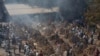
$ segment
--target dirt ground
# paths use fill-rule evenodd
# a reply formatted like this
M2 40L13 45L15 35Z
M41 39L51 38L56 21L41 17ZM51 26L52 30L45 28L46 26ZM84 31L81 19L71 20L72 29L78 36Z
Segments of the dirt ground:
M5 51L4 50L0 48L0 56L6 56L7 55Z

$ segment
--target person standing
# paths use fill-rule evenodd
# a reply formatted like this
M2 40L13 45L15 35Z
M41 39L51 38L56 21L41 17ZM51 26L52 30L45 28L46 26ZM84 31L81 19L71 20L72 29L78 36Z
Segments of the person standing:
M59 44L58 43L55 50L55 54L58 56L62 55L61 54L60 49L61 51L61 45Z
M63 56L67 56L68 52L66 50L63 52Z
M89 45L90 44L93 44L93 37L90 37L88 40Z
M16 40L14 36L12 39L12 42L14 54L15 56L16 52L15 53L16 50Z
M12 54L10 50L8 53L8 56L12 56Z
M22 43L20 42L18 44L19 52L20 54L22 47Z
M30 51L29 49L29 45L26 43L24 46L24 52L25 56L28 56Z
M100 40L100 33L99 31L98 40Z
M99 56L100 55L100 51L96 48L94 52L94 56Z
M39 56L39 52L37 50L36 52L36 56Z
M39 56L44 56L42 50L41 50L39 54Z
M19 37L18 43L19 53L21 52L22 46L22 41Z

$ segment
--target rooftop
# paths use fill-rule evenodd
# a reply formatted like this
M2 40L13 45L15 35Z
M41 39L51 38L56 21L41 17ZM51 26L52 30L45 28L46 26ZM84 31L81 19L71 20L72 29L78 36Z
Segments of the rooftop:
M5 4L5 6L8 12L11 16L16 15L30 14L33 14L44 13L57 12L60 10L58 9L60 8L56 7L50 9L46 8L41 8L36 6L32 7L26 4Z

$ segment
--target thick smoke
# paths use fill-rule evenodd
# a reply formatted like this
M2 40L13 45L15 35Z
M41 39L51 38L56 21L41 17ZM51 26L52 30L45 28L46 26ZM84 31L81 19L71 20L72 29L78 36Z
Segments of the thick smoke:
M12 16L12 19L10 19L10 22L13 22L18 24L24 26L31 28L36 28L39 23L40 25L40 22L38 16L30 17L32 16L26 15L21 15L19 16Z
M66 19L72 20L75 19L81 19L81 20L85 17L83 15L86 10L87 6L86 1L84 0L64 0L62 3L64 4L61 4L60 9L61 15Z
M68 20L71 21L75 19L81 19L81 20L85 17L83 15L87 8L87 2L89 1L83 0L29 0L28 2L31 6L35 6L34 5L47 8L58 7L60 8L59 14L60 12L60 14L63 18Z
M59 14L63 17L64 19L73 20L73 19L82 19L83 18L83 15L86 9L86 1L85 0L9 0L9 1L8 0L5 0L5 3L10 3L11 4L11 3L23 3L23 4L27 4L31 6L45 7L44 8L52 8L52 7L59 7L60 8ZM30 21L33 22L33 20L30 20L30 17L27 15L27 16L21 16L20 18L24 18L24 20L26 20L25 22L24 21L21 22L25 23L25 24L28 25L26 24L29 21L30 22ZM20 22L19 20L15 20ZM31 24L31 23L28 23L28 24ZM16 17L17 19L18 17ZM41 17L41 18L43 18ZM25 19L25 18L27 18ZM15 17L14 17L15 18ZM31 18L32 19L32 18ZM27 21L27 22L26 22Z

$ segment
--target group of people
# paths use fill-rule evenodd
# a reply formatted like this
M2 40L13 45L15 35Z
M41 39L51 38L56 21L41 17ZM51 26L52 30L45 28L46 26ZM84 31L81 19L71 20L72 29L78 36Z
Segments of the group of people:
M79 48L79 53L81 53L81 50L83 54L85 52L83 50L87 48L89 48L89 46L95 46L95 48L93 49L97 50L92 52L94 53L90 54L86 53L85 56L91 55L95 56L99 56L100 55L100 51L98 47L100 47L99 44L97 44L100 39L98 38L100 38L100 34L96 29L96 27L91 28L93 27L88 27L84 26L84 27L76 25L72 24L74 25L70 28L70 31L69 29L67 33L70 35L71 33L71 37L69 37L71 43L73 43L73 46L71 46L72 49L70 50L74 50L76 47L77 51ZM63 52L66 53L66 52L67 51ZM71 55L71 56L75 56L73 55ZM75 53L74 52L74 54L75 54ZM69 56L70 56L70 55L69 55Z
M91 28L84 26L85 27L81 26L79 26L71 23L69 24L66 26L64 26L60 25L60 27L54 27L57 29L61 27L62 26L62 29L61 30L65 29L66 29L65 32L66 32L65 35L66 35L65 39L68 39L72 45L71 47L70 45L68 49L66 46L66 48L62 53L60 49L62 44L58 42L60 41L58 41L60 38L59 34L58 32L60 31L59 29L57 33L56 31L55 33L59 36L54 37L56 36L53 37L58 38L59 38L59 39L55 39L58 44L57 44L55 49L54 50L55 54L54 52L55 56L77 56L77 54L84 53L83 55L84 56L90 55L86 53L85 54L83 50L85 50L85 49L89 47L87 46L95 46L95 49L91 55L93 54L95 56L99 56L100 54L100 50L97 48L99 47L97 43L98 40L99 42L100 38L100 33L97 32L96 28ZM19 54L22 55L22 54L26 56L44 56L45 54L44 55L43 50L38 50L37 51L36 46L33 45L28 42L29 40L27 39L32 38L27 34L31 34L30 33L26 33L25 37L27 38L23 39L22 37L18 37L18 36L12 34L10 37L11 38L7 38L5 39L1 42L0 43L3 44L4 49L7 53L9 56L13 56L14 53L14 55L18 54L16 52L16 50L19 50ZM35 37L33 38L37 38L34 36L36 36L39 34L37 34L33 36ZM23 41L27 41L25 42L23 44ZM41 41L42 41L41 37L40 40ZM52 54L49 56L53 56ZM53 39L49 40L52 41L52 40ZM69 30L68 28L69 26ZM41 33L40 35L42 35ZM46 39L48 39L47 37ZM37 40L38 42L38 39Z
M36 50L35 45L33 49L33 45L31 48L31 46L28 42L22 43L23 41L19 38L15 38L15 37L11 39L7 39L2 42L2 48L4 49L7 54L7 56L11 56L16 55L14 56L18 55L22 56L20 55L31 56L43 56L43 54L42 50L38 51L39 50Z
M27 56L44 56L42 50L38 51L34 46L32 49L28 43L25 43L24 46L24 55Z
M99 46L100 48L99 44L100 46L100 41L99 43L100 39L100 34L96 27L97 26L92 27L88 25L82 26L83 25L78 25L74 23L75 24L72 23L68 24L67 25L67 26L60 25L59 29L60 27L62 31L64 29L66 33L64 34L66 35L65 39L68 39L65 41L70 40L68 41L72 44L69 48L65 47L68 48L64 51L62 52L64 53L60 53L61 51L59 47L56 48L55 54L57 54L57 56L78 56L80 54L84 56L92 55L95 56L99 56L100 55L100 51ZM84 49L85 50L86 50L90 53L85 53ZM91 49L89 50L86 48L89 48ZM90 47L90 46L92 47L94 48L90 48ZM59 30L58 31L59 33Z

